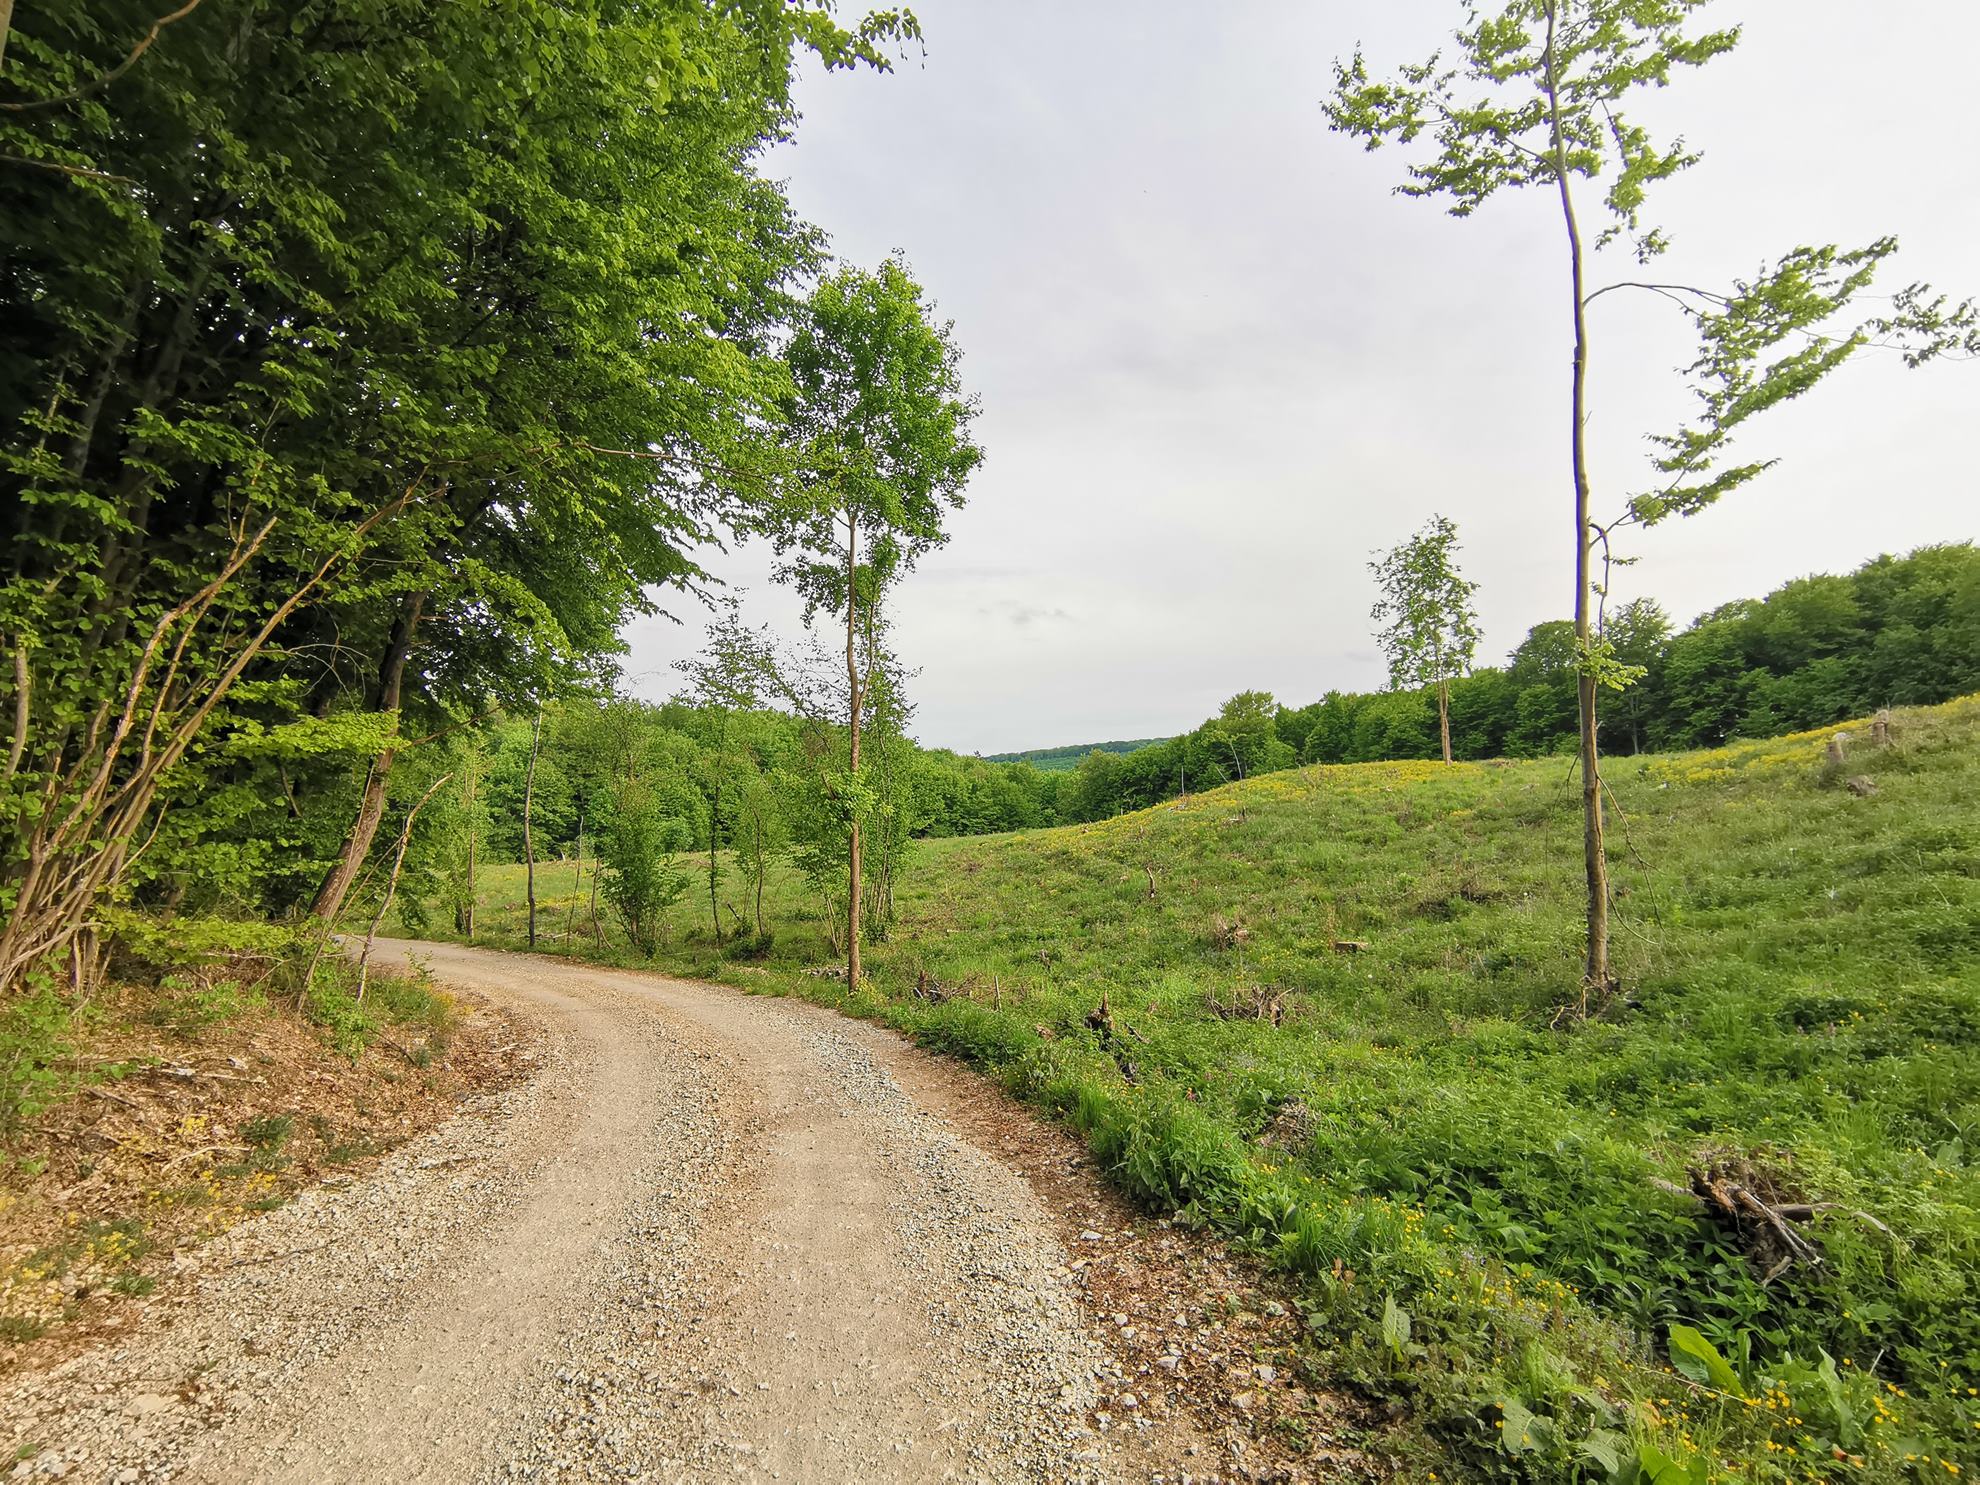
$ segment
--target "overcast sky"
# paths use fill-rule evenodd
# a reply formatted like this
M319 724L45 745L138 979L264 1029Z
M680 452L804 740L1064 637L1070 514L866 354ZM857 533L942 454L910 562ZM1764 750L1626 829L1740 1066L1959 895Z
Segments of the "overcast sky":
M1391 192L1403 158L1329 133L1319 106L1333 58L1362 43L1377 74L1432 50L1461 8L1452 0L916 0L928 47L889 75L807 75L796 141L767 162L842 257L868 265L898 247L955 326L987 456L946 548L927 558L894 599L898 645L919 674L915 733L927 744L984 752L1177 733L1240 689L1266 688L1291 705L1385 681L1369 632L1369 558L1440 511L1458 523L1485 630L1480 663L1497 663L1534 623L1571 613L1572 507L1565 451L1569 324L1560 223L1544 193L1513 193L1465 221ZM1746 26L1739 49L1637 107L1644 121L1703 150L1703 162L1651 200L1675 241L1657 276L1719 285L1798 244L1901 238L1882 290L1918 279L1980 293L1980 128L1972 111L1971 59L1980 53L1980 7L1934 0L1718 0L1706 17ZM1905 371L1892 355L1865 354L1806 399L1749 424L1740 451L1781 465L1704 515L1633 536L1618 596L1654 595L1679 620L1810 571L1846 571L1879 552L1980 536L1980 363ZM1685 327L1658 300L1611 294L1592 310L1592 465L1599 511L1617 509L1643 467L1643 436L1684 416ZM675 688L670 662L698 648L704 614L678 601L628 631L632 688L655 698ZM768 554L748 549L707 557L756 619L796 632L798 607L770 584ZM1633 277L1623 253L1593 278Z

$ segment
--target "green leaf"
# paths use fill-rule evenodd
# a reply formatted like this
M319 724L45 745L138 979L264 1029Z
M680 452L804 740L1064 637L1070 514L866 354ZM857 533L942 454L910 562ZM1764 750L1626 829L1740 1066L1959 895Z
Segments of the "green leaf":
M1668 1349L1673 1366L1690 1380L1742 1397L1746 1394L1738 1375L1711 1343L1695 1328L1680 1323L1670 1326Z
M1624 1435L1610 1430L1598 1430L1582 1440L1577 1447L1577 1457L1594 1463L1602 1469L1611 1481L1619 1481L1624 1475L1626 1462L1632 1466L1635 1460L1628 1453L1628 1440Z
M1508 1454L1517 1455L1544 1448L1553 1438L1553 1427L1549 1420L1535 1414L1517 1397L1501 1398L1498 1405L1503 1413L1500 1445Z
M1845 1446L1854 1446L1862 1438L1855 1411L1849 1403L1844 1383L1831 1356L1823 1350L1817 1374L1821 1382L1837 1428L1838 1441Z
M1396 1304L1393 1296L1385 1296L1382 1320L1382 1339L1391 1351L1400 1356L1410 1339L1412 1327L1411 1317L1408 1312Z
M1694 1457L1682 1463L1664 1454L1653 1445L1646 1443L1639 1447L1637 1462L1641 1479L1648 1485L1706 1485L1710 1475L1707 1463L1702 1457Z

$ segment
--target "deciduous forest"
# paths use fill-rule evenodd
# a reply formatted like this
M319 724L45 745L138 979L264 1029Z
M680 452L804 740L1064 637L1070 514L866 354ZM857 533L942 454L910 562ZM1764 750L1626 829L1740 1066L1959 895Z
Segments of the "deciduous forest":
M1230 700L1168 737L984 756L923 745L900 595L953 536L996 450L973 387L967 345L914 266L913 247L855 262L794 204L765 159L802 131L799 78L941 65L913 12L817 0L399 0L0 3L0 1381L25 1421L0 1432L24 1471L137 1479L109 1425L38 1381L69 1354L120 1366L105 1336L175 1344L154 1293L240 1267L342 1292L289 1260L335 1247L251 1242L385 1179L507 1157L421 1142L456 1138L493 1100L548 1099L515 1140L571 1128L611 1098L556 1092L637 1045L639 1109L593 1141L628 1204L697 1184L745 1202L779 1148L695 1121L778 1104L837 1023L726 1019L822 1006L905 1033L968 1071L965 1104L1068 1139L1112 1212L1169 1257L1162 1314L1010 1281L1070 1329L1016 1361L944 1351L947 1296L998 1286L884 1226L830 1250L850 1170L870 1162L915 1196L858 1195L862 1213L968 1183L977 1149L1003 1149L948 1103L954 1143L908 1157L887 1098L937 1109L921 1066L849 1040L832 1190L792 1216L733 1207L683 1249L724 1267L756 1261L709 1245L755 1224L807 1292L856 1294L870 1258L945 1263L934 1320L872 1333L934 1336L900 1374L968 1375L951 1459L888 1445L893 1477L1141 1478L1121 1439L1143 1438L1168 1478L1603 1481L1603 1485L1950 1479L1980 1465L1980 551L1969 539L1794 579L1690 618L1624 572L1664 529L1792 478L1765 448L1770 411L1805 396L1849 416L1834 371L1883 350L1923 376L1970 376L1980 323L1959 287L1895 284L1892 239L1764 243L1753 278L1687 284L1654 209L1671 182L1710 163L1636 119L1650 91L1682 84L1742 43L1706 0L1511 0L1452 7L1436 57L1316 64L1315 102L1333 145L1397 158L1395 211L1530 212L1557 288L1558 383L1527 390L1557 457L1558 614L1487 650L1477 605L1497 582L1475 526L1435 515L1393 547L1323 559L1366 604L1389 684L1293 704L1228 657ZM1647 429L1649 477L1611 475L1585 446L1601 403L1599 299L1648 293L1683 324L1684 422ZM774 1444L589 1435L558 1478L843 1476ZM777 1410L879 1386L877 1367L825 1384L838 1321L714 1381L681 1372L679 1394L736 1399L732 1432L791 1427ZM569 1241L568 1274L600 1253L658 1251L656 1208L615 1207L594 1234L568 1197L457 1224ZM747 621L710 554L754 542L804 621L788 633ZM655 1278L627 1313L655 1376L713 1284ZM636 685L625 667L628 623L658 613L706 620L706 641L665 678ZM1092 1283L1110 1217L1006 1247L1055 1254L1052 1283ZM421 1478L478 1478L537 1447L479 1438ZM638 1140L676 1137L728 1173L660 1175ZM108 1412L113 1421L208 1405L188 1379ZM594 1042L565 1002L620 1013L654 988L643 1019ZM415 1403L406 1437L444 1432L418 1405L497 1415L493 1391ZM803 1425L880 1456L863 1426L824 1415ZM366 1374L325 1342L315 1390ZM584 1144L521 1156L516 1189ZM1247 1277L1192 1292L1211 1255Z

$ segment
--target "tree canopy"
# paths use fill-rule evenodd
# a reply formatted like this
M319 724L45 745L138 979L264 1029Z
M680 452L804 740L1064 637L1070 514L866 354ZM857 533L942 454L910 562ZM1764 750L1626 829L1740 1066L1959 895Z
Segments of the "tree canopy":
M760 506L789 374L779 351L804 281L823 268L822 243L753 163L790 125L793 51L808 48L831 66L886 63L883 47L916 33L911 16L884 11L846 29L823 8L768 0L579 0L410 10L392 0L253 1L191 10L127 69L102 82L154 17L130 0L85 0L16 18L0 115L0 237L10 335L0 358L0 525L11 560L0 589L8 711L17 715L1 875L16 917L24 883L56 879L35 862L145 827L177 763L150 740L252 725L263 740L253 761L206 747L207 787L287 768L279 799L320 801L357 762L382 784L403 715L434 727L589 669L654 590L694 579L693 543ZM125 803L75 839L50 834L101 774ZM369 797L342 855L368 846L380 802ZM263 836L294 833L265 815Z

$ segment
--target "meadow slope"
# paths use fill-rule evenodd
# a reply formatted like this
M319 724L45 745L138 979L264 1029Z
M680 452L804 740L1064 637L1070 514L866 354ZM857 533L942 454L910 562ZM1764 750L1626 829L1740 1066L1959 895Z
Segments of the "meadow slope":
M1621 996L1578 1014L1578 801L1567 762L1358 764L1279 773L1099 824L921 844L901 890L901 920L849 1006L906 1027L1078 1125L1131 1192L1245 1239L1300 1280L1320 1361L1335 1374L1410 1400L1446 1463L1467 1474L1542 1479L1948 1479L1973 1466L1980 1432L1980 1184L1974 1172L1980 1041L1980 696L1897 714L1893 746L1876 750L1860 724L1842 771L1823 764L1829 730L1690 753L1609 760ZM749 960L709 936L705 880L672 909L666 967L751 988L839 1000L824 917L794 874L772 883L773 946ZM1775 1273L1785 1240L1756 1223L1735 1229L1684 1192L1696 1177L1739 1183L1777 1205L1815 1208L1793 1227L1816 1251ZM609 922L596 940L566 862L539 868L545 949L623 958ZM513 945L520 932L520 868L488 872L481 941Z

